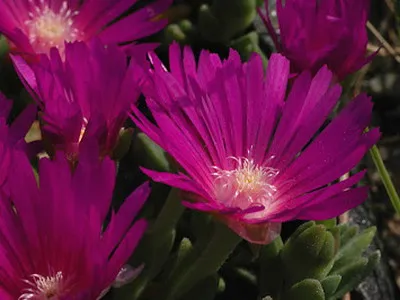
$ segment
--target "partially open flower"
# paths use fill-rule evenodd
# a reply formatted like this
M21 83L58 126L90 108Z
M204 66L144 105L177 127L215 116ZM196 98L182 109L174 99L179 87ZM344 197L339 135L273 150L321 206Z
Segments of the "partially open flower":
M28 54L48 53L52 47L57 47L63 53L64 42L88 41L96 35L106 44L116 44L130 42L150 35L160 30L166 25L167 21L158 17L163 12L171 5L172 0L157 0L128 15L123 14L138 1L134 0L122 0L110 1L88 0L83 1L69 0L0 0L0 9L1 13L0 24L0 32L7 37L12 46L14 52Z
M134 106L132 117L138 127L171 155L181 167L182 173L174 174L144 170L152 179L182 189L186 206L213 214L244 238L254 243L269 243L279 232L281 222L297 219L311 219L318 220L332 218L357 205L366 199L368 187L352 188L363 176L364 172L360 172L341 182L335 182L341 176L355 167L366 152L378 139L380 135L377 129L364 133L371 119L372 103L366 95L357 96L324 130L320 131L340 97L341 89L340 85L332 85L332 74L325 66L313 77L308 71L299 75L288 94L286 88L289 76L289 61L281 55L272 55L265 76L261 58L255 54L247 63L242 64L238 54L232 50L228 59L222 62L217 55L202 50L197 67L193 54L189 48L185 48L183 58L178 45L170 47L170 73L153 53L151 57L154 68L151 72L151 82L147 91L147 104L157 124L152 123Z
M28 160L20 151L14 153L9 180L10 196L0 195L0 296L1 300L55 299L96 300L108 290L133 252L145 230L146 222L140 219L132 225L133 220L150 193L148 182L135 190L125 201L117 213L112 212L110 221L105 225L105 220L110 208L114 186L116 166L108 157L101 161L93 153L97 151L96 147L88 146L73 173L62 153L57 154L53 161L46 158L41 159L39 163L39 187Z
M262 16L279 52L284 55L290 60L293 73L299 73L305 70L311 70L315 73L324 65L328 66L338 80L342 80L348 75L358 70L370 61L374 55L366 57L366 51L368 40L366 27L369 9L369 0L327 0L323 1L313 0L277 0L277 15L279 26L280 39L278 37L270 19L268 1L265 0L267 13Z
M41 118L44 139L57 149L62 149L74 161L78 155L80 142L87 136L97 136L101 149L100 156L110 155L116 146L121 128L128 117L130 106L136 102L141 92L139 88L140 83L144 78L141 64L145 59L144 53L139 49L139 54L128 62L125 53L115 45L104 46L99 40L95 39L88 43L81 42L67 43L65 50L65 59L62 58L59 50L55 48L50 51L50 56L42 55L37 63L30 65L19 56L13 56L13 61L17 71L25 85L37 102L42 111Z

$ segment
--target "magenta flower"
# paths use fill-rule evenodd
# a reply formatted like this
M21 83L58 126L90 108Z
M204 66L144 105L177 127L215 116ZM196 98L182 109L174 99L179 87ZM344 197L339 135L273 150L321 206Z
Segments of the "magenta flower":
M89 145L82 154L76 169L72 172L69 164L60 152L53 161L46 158L39 160L39 187L27 157L18 151L14 153L11 172L9 176L10 196L1 195L0 204L0 296L1 300L56 299L95 300L109 288L134 250L145 230L147 222L140 220L131 225L133 220L150 193L148 182L141 186L126 199L117 213L113 212L107 227L103 228L104 222L110 208L116 172L115 164L107 157L102 161L92 154L99 150Z
M56 148L64 150L69 157L73 159L77 157L80 141L86 136L96 136L101 146L101 155L103 156L111 153L116 145L120 131L127 118L131 105L135 103L140 93L139 85L143 77L142 67L132 58L128 64L125 54L115 45L104 46L99 40L94 40L87 45L83 42L67 43L65 49L65 60L62 60L60 53L56 48L51 49L50 56L41 55L39 62L30 66L20 56L13 56L13 61L21 79L38 103L42 111L43 134Z
M137 2L137 0L120 0L110 1L88 0L81 1L73 0L0 0L1 17L0 22L0 31L10 41L15 52L27 54L40 53L48 53L51 47L57 47L62 51L65 42L86 41L97 35L105 44L116 44L130 42L150 35L160 30L166 25L167 21L161 19L157 16L171 6L172 0L157 0L129 15L125 16L114 22L118 18Z
M292 72L297 73L306 70L311 70L315 73L324 65L328 66L338 80L342 80L348 75L358 70L370 61L374 55L366 57L366 49L368 41L366 26L369 9L369 0L327 0L323 1L311 0L286 0L284 6L282 0L277 0L277 16L279 25L280 41L273 27L269 14L268 1L266 1L267 14L263 16L264 22L274 41L279 52L286 56L291 62Z
M1 189L4 189L4 184L6 181L11 161L12 152L16 150L28 151L27 145L24 139L36 116L36 109L33 105L28 106L15 120L9 127L6 123L12 107L12 101L7 99L4 95L0 93L0 185Z
M377 129L364 133L371 119L372 103L366 95L357 96L323 131L319 131L338 101L341 93L340 85L331 85L332 73L324 66L313 78L309 72L299 74L286 98L289 73L289 61L278 53L271 57L265 77L262 62L259 56L253 56L248 63L242 64L238 54L232 50L228 59L221 62L218 56L205 51L201 52L197 68L192 51L185 47L183 58L177 44L170 47L170 73L160 62L155 55L151 55L154 68L151 74L151 84L146 92L147 104L153 115L156 125L147 120L137 108L133 107L133 119L139 128L170 154L180 166L182 171L177 174L166 173L144 170L152 179L185 190L184 203L187 207L208 212L215 215L245 239L255 243L268 243L279 233L280 223L294 219L309 220L320 220L335 217L363 202L367 198L368 187L351 188L363 177L364 172L360 172L341 182L334 182L341 176L354 168L366 152L378 139L380 135Z

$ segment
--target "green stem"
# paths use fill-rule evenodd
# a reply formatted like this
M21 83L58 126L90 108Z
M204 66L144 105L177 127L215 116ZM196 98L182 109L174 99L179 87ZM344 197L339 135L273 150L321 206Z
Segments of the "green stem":
M268 244L262 247L260 253L259 266L260 264L259 288L260 296L271 295L274 300L280 298L280 294L282 290L283 283L283 279L282 266L280 258L280 252L284 245L281 236L278 236L275 240Z
M149 236L145 237L143 243L153 252L144 263L145 263L145 269L135 281L134 283L133 290L130 295L134 295L134 299L138 299L144 291L149 283L160 271L168 257L175 237L175 228L184 210L184 207L181 203L179 196L179 189L172 188L152 228L150 229Z
M400 215L400 199L389 174L386 168L378 148L375 144L370 150L371 155L375 165L379 173L384 185L393 206L396 212L396 213Z
M152 235L156 237L162 235L174 228L175 228L184 210L184 206L181 203L179 195L179 190L175 188L172 188L167 198L165 203L156 220L152 229Z
M195 261L175 277L171 280L169 292L167 294L167 300L177 300L192 288L199 282L208 276L216 273L236 247L242 239L239 236L223 224L218 222L209 243Z

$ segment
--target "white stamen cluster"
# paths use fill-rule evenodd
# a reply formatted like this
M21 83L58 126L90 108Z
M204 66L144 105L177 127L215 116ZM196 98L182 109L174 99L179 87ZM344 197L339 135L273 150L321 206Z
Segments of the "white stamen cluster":
M48 5L48 1L40 0L39 5L35 5L35 0L29 0L32 8L28 15L29 19L25 21L29 34L28 36L30 42L37 52L47 52L52 47L57 47L63 49L65 41L69 42L78 40L81 32L73 26L73 18L80 12L69 9L67 1L63 1L58 12L53 11Z
M53 276L47 276L47 277L37 274L31 275L32 279L31 281L27 280L23 280L31 287L24 290L22 295L17 300L58 300L66 292L65 287L66 283L64 278L62 272L58 272Z
M272 201L277 188L270 183L272 178L278 174L277 170L272 168L261 166L256 164L253 159L231 157L229 158L234 160L236 166L234 169L226 170L214 166L213 168L215 172L211 174L215 177L214 183L216 196L220 201L228 205L235 206L245 209L252 203L258 203L266 205Z

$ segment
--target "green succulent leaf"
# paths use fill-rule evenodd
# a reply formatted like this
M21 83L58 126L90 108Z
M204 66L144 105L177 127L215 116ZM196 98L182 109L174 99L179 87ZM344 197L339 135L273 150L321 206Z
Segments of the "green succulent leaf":
M0 38L0 57L2 57L8 53L9 51L9 42L8 44L7 40L4 35L1 35Z
M259 46L259 39L258 34L254 31L253 31L249 33L233 41L232 40L231 47L234 49L238 51L242 59L242 60L246 61L251 57L253 53L258 53L262 59L264 67L266 67L268 63L268 60Z
M345 245L348 241L357 235L359 231L359 227L357 226L350 226L347 224L342 224L338 226L338 227L340 231L340 235L341 245Z
M333 296L329 299L331 300L340 298L348 292L352 290L371 272L375 269L380 260L381 255L379 251L375 251L367 258L361 258L357 261L350 265L337 271L341 273L342 278L341 282L337 290Z
M217 275L213 275L215 276L210 276L206 278L200 282L192 289L181 298L181 300L211 300L215 299L216 293L217 295L218 289L219 279Z
M339 275L332 275L328 276L321 281L321 284L322 286L326 297L329 297L333 295L336 291L341 281L342 277Z
M186 44L187 42L187 35L182 31L181 27L177 24L170 24L165 28L164 33L166 41L166 43L170 44L171 43L174 41L176 41L180 43L181 44Z
M346 242L339 250L335 257L335 262L333 267L332 272L350 264L356 259L361 256L364 251L368 248L374 237L376 232L376 227L370 227L359 234L355 236Z
M318 280L314 279L307 278L296 284L291 287L288 292L284 295L283 300L325 300L325 296L323 288L321 284Z
M129 148L131 144L133 134L133 130L132 128L128 128L126 129L122 129L119 134L119 138L116 146L112 154L113 159L115 160L119 160L123 158L129 150Z
M333 235L322 225L315 225L302 230L305 228L299 228L301 231L300 235L295 233L292 237L291 236L283 248L281 254L285 272L285 279L291 284L292 284L306 278L313 278L321 280L328 274L333 264L333 259L335 255L335 241Z
M149 137L143 133L138 133L136 137L134 147L133 147L135 155L140 159L141 166L159 171L169 171L171 168L168 159L167 159L165 151L155 143Z
M257 0L257 6L259 7L263 5L264 5L265 1L266 0Z
M204 38L212 42L217 42L228 43L231 38L242 32L251 25L256 15L256 0L215 0L212 5L204 4L200 7L198 19L199 30Z
M316 224L324 225L325 227L329 229L332 228L336 227L337 223L336 217L331 219L319 221L316 221Z
M304 223L298 227L294 233L290 236L291 239L295 239L296 238L302 233L309 228L316 225L316 222L312 221L310 221L305 223Z
M177 267L182 265L184 261L188 258L193 250L193 246L191 241L187 238L183 238L180 243L178 250L177 250L175 259L172 267L171 268L170 273L173 273L176 269Z
M260 270L259 285L260 295L270 295L275 296L279 293L281 289L283 284L283 280L282 263L279 255L281 250L283 246L283 243L280 237L278 237L271 243L261 248L260 255Z
M120 289L116 289L117 299L137 299L145 290L148 284L161 270L164 264L167 260L173 245L176 235L175 230L173 230L163 237L162 241L159 240L155 246L151 235L147 234L145 235L135 253L135 260L144 262L145 267L137 279L135 279L132 284L124 286ZM129 297L125 297L122 295L129 295Z

